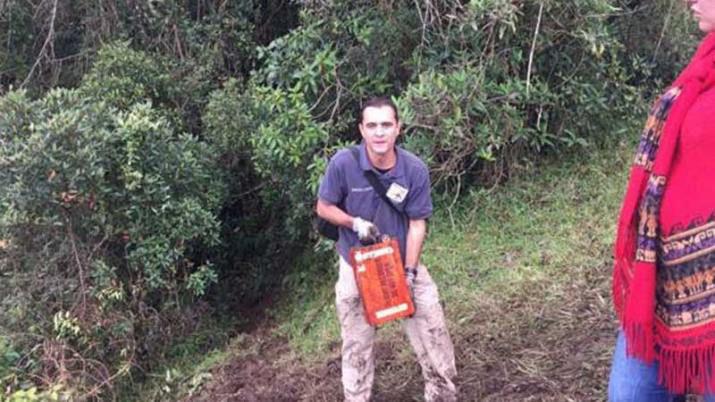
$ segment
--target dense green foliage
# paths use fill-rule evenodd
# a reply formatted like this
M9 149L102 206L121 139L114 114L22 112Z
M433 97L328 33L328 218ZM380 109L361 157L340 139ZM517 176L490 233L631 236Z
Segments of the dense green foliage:
M125 371L134 363L136 354L147 353L160 342L152 333L161 332L170 313L182 307L182 297L202 294L217 275L210 261L191 257L193 250L218 244L219 224L216 216L223 188L208 146L173 126L161 111L142 100L124 110L111 106L104 96L138 86L136 82L119 83L116 88L101 87L107 92L94 92L98 84L91 79L77 90L54 89L34 102L23 92L12 92L0 101L1 164L0 185L3 189L2 239L6 239L6 280L1 284L4 308L0 310L4 330L12 334L29 332L29 336L10 338L12 347L33 352L24 355L21 364L28 368L45 361L43 370L89 375L72 375L66 380L73 389L90 389L114 375L112 368ZM36 348L38 340L46 339Z
M460 192L464 187L497 182L531 158L573 147L586 149L619 133L624 120L644 105L642 98L670 79L695 43L681 10L669 1L607 0L542 1L478 0L321 2L174 0L142 2L45 0L40 3L0 0L0 277L0 386L8 392L35 387L83 396L105 396L117 381L138 378L136 367L149 368L167 354L173 339L198 327L207 310L234 313L237 303L255 302L288 271L291 253L316 243L309 224L318 181L333 150L357 139L355 120L360 103L371 95L390 94L400 106L405 146L427 160L439 192Z

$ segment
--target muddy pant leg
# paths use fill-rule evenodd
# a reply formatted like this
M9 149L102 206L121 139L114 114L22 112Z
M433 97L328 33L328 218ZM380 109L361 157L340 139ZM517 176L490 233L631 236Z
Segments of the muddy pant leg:
M437 288L425 266L419 266L414 289L414 299L416 311L413 317L404 321L403 326L420 364L425 382L425 400L429 402L434 401L457 401L457 391L453 382L456 372L453 346L446 325L442 308L439 302L439 297Z
M339 279L335 287L336 291L336 304L338 316L340 322L342 341L342 379L345 401L354 402L365 402L370 399L374 373L374 362L373 347L375 335L375 328L368 324L365 318L362 304L360 300L352 269L345 261L341 259Z

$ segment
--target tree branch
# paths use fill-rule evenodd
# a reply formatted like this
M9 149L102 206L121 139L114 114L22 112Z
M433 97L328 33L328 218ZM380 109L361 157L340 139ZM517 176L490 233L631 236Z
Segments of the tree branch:
M536 43L541 23L543 12L544 3L540 1L538 16L533 38L530 51L527 71L526 84L526 94L528 95L530 91L530 85L532 69L533 61L535 50Z
M47 53L48 49L53 49L53 41L55 34L55 23L57 12L58 4L58 0L54 0L53 3L50 20L50 24L46 38L36 60L27 76L20 86L20 88L24 88L34 74L35 71L40 64L42 58L47 57Z
M670 20L672 15L675 2L671 2L670 6L663 25L662 29L653 54L651 63L655 63L657 56L666 32L669 26Z

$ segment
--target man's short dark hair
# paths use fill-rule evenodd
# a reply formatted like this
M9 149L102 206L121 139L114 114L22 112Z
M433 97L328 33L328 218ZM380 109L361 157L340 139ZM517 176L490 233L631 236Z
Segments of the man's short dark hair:
M399 117L397 108L394 102L390 98L385 96L375 97L369 98L366 102L362 104L359 114L358 119L358 123L361 124L363 119L363 113L366 108L371 107L380 108L386 106L392 108L396 121L399 121Z

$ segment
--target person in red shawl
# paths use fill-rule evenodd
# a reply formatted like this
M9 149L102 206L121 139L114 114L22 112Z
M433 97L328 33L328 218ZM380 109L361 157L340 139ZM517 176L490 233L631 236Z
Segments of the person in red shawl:
M613 278L613 300L621 327L614 355L609 383L608 396L611 402L632 401L671 401L687 393L705 394L705 401L715 401L715 0L689 0L688 4L699 24L699 28L707 34L690 62L670 87L655 101L639 144L618 223Z

